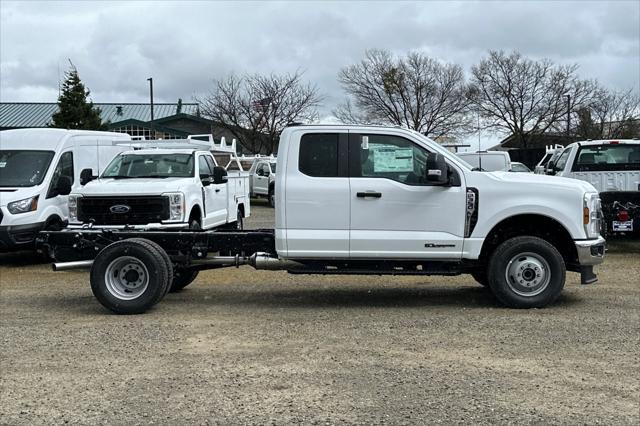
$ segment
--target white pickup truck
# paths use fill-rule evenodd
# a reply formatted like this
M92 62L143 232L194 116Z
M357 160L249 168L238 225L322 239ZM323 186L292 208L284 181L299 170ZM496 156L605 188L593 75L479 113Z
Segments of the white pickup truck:
M98 178L94 178L90 169L83 171L82 186L69 195L69 228L90 227L112 229L124 228L131 229L210 229L227 225L242 230L244 219L250 215L248 173L240 171L229 171L218 165L208 143L196 141L179 141L149 142L140 144L137 149L123 152L117 155Z
M160 300L171 285L175 271L192 271L248 264L258 269L279 269L298 274L439 275L471 274L481 284L488 287L500 302L514 308L542 307L556 300L564 286L566 270L580 272L583 285L597 281L592 267L603 261L605 241L600 235L599 195L592 185L578 180L518 173L477 171L449 151L419 133L398 128L325 125L288 127L281 133L277 162L275 230L184 232L141 232L126 230L108 233L98 230L41 232L41 239L56 261L54 270L91 267L91 286L96 299L116 313L142 313Z
M640 140L598 140L577 142L568 145L557 158L550 164L547 173L552 175L576 179L590 183L600 194L604 216L604 225L608 235L619 235L640 237Z
M251 182L251 197L267 197L270 206L275 208L275 187L277 163L275 157L257 157L249 171Z

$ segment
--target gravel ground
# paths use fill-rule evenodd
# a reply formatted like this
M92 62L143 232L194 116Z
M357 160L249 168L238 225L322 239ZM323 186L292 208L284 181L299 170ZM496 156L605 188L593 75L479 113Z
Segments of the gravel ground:
M334 277L300 276L242 268L205 272L183 292L170 295L144 316L116 316L103 309L92 297L86 272L54 273L31 254L0 255L0 424L266 424L314 423L403 424L443 423L636 424L640 421L640 246L632 244L614 247L599 270L599 284L580 287L577 274L571 274L559 303L542 310L508 310L497 306L492 296L469 277ZM273 211L257 201L249 226L271 227Z

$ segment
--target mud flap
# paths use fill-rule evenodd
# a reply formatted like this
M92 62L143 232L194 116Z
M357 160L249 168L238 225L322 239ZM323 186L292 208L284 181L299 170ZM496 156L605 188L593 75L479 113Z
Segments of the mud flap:
M583 266L580 268L581 278L581 284L585 285L586 284L591 284L596 283L598 279L596 274L593 271L593 266Z

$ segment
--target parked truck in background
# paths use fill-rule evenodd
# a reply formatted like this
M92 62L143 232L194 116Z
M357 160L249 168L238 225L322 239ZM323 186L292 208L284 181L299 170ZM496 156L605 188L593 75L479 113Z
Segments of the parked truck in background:
M555 301L564 287L566 271L579 272L583 285L597 281L592 267L603 261L605 240L599 235L601 214L598 192L591 184L573 179L504 172L486 172L471 168L467 163L418 132L397 128L363 126L312 125L287 127L281 134L277 159L276 202L276 225L274 230L176 232L123 230L108 232L90 229L42 232L42 241L56 259L54 270L91 267L90 281L93 293L104 306L117 313L142 313L163 298L177 271L190 271L244 265L299 274L445 275L470 274L483 286L487 286L502 304L516 308L543 307Z
M614 235L640 237L640 140L598 140L577 142L568 145L555 160L551 162L547 173L552 175L576 179L590 183L599 192L604 216L604 224L607 235Z
M68 193L80 189L80 171L87 167L100 172L118 152L129 149L126 145L132 143L130 135L121 133L55 129L28 129L6 130L0 132L0 251L8 251L35 248L35 239L39 231L61 229L68 223Z
M242 230L244 220L250 213L248 173L238 170L226 170L234 162L227 162L224 167L218 164L216 156L228 155L233 149L213 143L212 137L208 142L191 139L141 143L115 157L100 176L94 179L91 170L86 170L80 187L69 196L70 214L69 226L77 228L89 225L100 228L165 229L209 229L229 225Z
M269 156L271 157L257 157L249 171L251 181L251 197L265 197L268 199L270 207L275 207L275 191L276 173L277 165L275 157Z
M465 152L457 153L456 155L474 168L479 168L485 171L511 171L511 160L507 151L478 151L476 152Z

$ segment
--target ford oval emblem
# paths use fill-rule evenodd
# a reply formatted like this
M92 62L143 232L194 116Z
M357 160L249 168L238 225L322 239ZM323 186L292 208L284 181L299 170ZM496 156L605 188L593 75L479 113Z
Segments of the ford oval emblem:
M123 214L127 213L131 210L130 206L122 204L120 205L114 205L109 208L110 212L116 214Z

